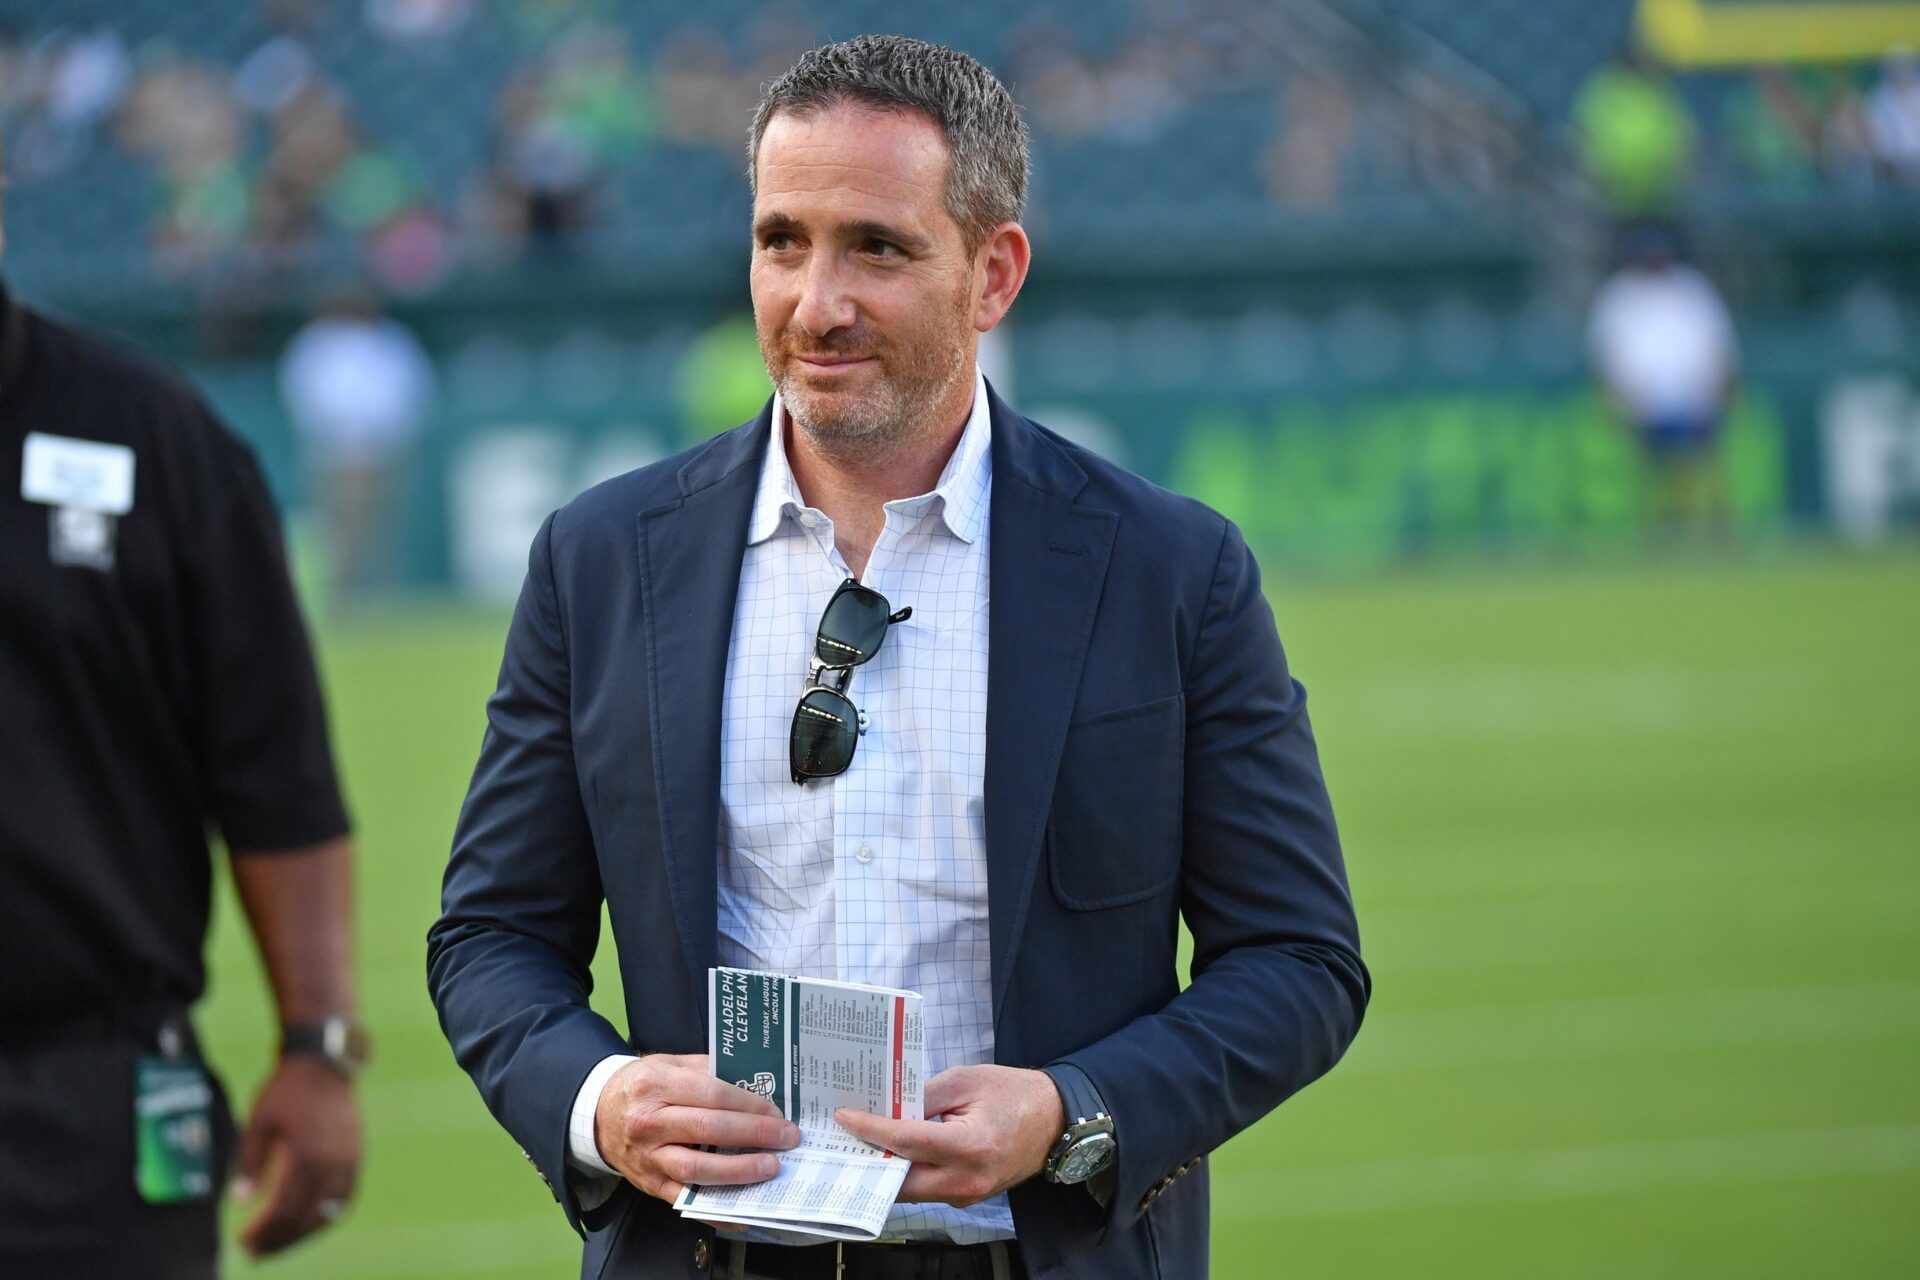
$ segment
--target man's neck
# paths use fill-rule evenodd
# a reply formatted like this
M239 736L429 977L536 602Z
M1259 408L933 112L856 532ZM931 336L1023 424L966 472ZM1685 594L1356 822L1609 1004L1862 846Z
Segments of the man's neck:
M949 408L935 419L938 427L895 453L877 458L855 460L835 457L795 425L788 414L783 441L789 465L804 502L827 515L834 523L835 543L854 578L861 578L885 521L884 503L934 490L964 432L972 412L978 379L969 373L957 410Z

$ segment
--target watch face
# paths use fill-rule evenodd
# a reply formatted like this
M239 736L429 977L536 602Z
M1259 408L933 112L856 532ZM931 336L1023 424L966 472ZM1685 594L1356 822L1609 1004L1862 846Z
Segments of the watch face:
M356 1025L350 1028L347 1036L344 1056L353 1066L356 1071L365 1068L371 1061L371 1040L367 1030Z
M1096 1133L1076 1142L1060 1161L1058 1180L1064 1183L1083 1182L1105 1167L1114 1158L1115 1140L1110 1134Z
M324 1024L322 1039L322 1053L337 1069L348 1075L356 1074L367 1066L371 1057L371 1040L364 1027L343 1018L334 1018Z

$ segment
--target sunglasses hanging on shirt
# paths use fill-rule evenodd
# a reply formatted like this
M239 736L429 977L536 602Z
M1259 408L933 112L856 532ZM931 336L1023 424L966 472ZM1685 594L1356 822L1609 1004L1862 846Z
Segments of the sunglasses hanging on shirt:
M846 693L854 668L871 660L878 652L890 626L908 619L913 612L910 606L893 613L887 599L849 577L843 581L823 611L809 663L807 681L795 710L790 733L790 767L795 784L840 775L850 766L861 729L859 712Z

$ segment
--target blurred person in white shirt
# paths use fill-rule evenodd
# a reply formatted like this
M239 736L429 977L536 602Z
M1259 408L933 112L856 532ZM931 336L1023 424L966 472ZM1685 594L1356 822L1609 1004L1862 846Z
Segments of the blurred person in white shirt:
M386 528L391 491L435 398L433 363L414 334L399 322L382 314L372 296L356 292L334 297L294 338L280 362L280 391L300 439L308 474L317 479L336 598L343 600L365 590L378 576L372 562Z
M1920 186L1920 55L1908 47L1889 52L1883 62L1880 81L1869 97L1865 109L1867 130L1874 153L1896 181L1911 186Z
M1612 408L1635 437L1649 468L1648 517L1662 528L1719 526L1725 520L1726 495L1718 453L1721 430L1738 382L1738 343L1731 317L1717 290L1700 271L1680 261L1672 233L1645 225L1628 231L1623 240L1623 265L1599 290L1589 319L1589 347L1594 372Z

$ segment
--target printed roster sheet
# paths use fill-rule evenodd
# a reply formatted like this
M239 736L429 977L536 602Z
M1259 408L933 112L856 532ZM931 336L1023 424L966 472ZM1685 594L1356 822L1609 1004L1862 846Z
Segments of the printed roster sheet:
M674 1204L683 1215L829 1239L876 1240L905 1178L910 1161L858 1139L837 1124L834 1112L843 1107L898 1118L923 1119L922 1089L925 1067L921 997L914 992L731 968L709 969L709 1062L714 1075L770 1100L802 1131L799 1147L779 1153L781 1169L774 1179L746 1186L686 1187Z

